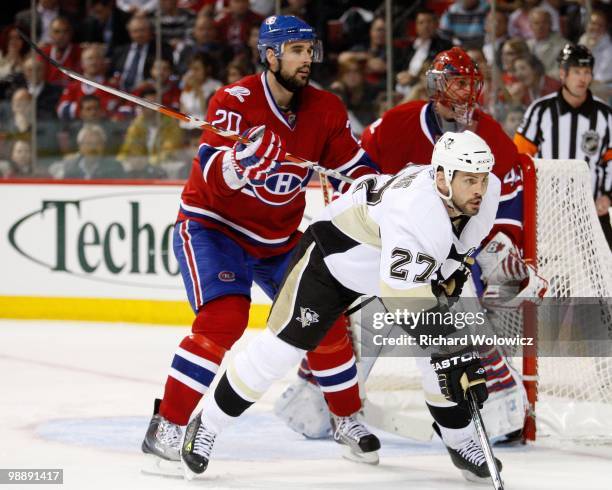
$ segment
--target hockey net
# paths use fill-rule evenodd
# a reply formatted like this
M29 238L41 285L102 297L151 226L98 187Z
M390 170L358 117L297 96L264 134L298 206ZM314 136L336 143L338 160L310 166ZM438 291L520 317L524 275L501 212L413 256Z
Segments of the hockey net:
M612 255L602 232L593 201L590 171L584 161L537 160L525 159L523 163L525 257L535 264L539 274L549 281L548 297L612 298ZM530 410L524 430L525 439L552 440L564 440L588 443L612 443L612 359L606 343L602 343L602 351L594 353L597 357L542 357L532 350L512 359L512 365L522 374L529 398ZM413 358L381 358L375 365L366 385L368 398L392 411L405 411L422 418L424 424L430 423L424 404L419 373ZM547 320L528 308L512 311L494 311L494 326L505 335L537 335L538 323ZM612 322L604 304L601 315L607 315L607 339L612 339Z

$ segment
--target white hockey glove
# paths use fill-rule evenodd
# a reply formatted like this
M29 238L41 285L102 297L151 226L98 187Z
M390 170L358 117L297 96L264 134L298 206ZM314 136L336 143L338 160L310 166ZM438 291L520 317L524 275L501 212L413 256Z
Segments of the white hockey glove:
M247 145L237 142L230 151L231 159L234 169L240 179L247 179L252 186L260 186L264 184L267 176L277 170L281 163L286 160L286 154L282 140L277 134L262 125L251 128L244 132L242 136L247 138L253 142Z

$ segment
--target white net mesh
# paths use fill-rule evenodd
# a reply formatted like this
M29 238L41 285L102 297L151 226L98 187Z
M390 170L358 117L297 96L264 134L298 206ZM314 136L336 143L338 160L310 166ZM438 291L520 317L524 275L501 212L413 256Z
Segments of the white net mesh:
M587 297L612 298L612 254L603 235L593 202L589 169L583 161L536 160L537 190L537 231L538 273L549 281L548 297ZM612 359L602 343L601 357L542 357L538 359L538 400L536 407L538 439L548 438L606 442L612 441ZM368 398L393 410L415 411L414 400L422 401L423 397L412 393L420 390L420 375L413 359L399 358L382 358L376 363L367 383ZM496 311L492 321L497 329L508 335L523 333L523 318L520 312ZM608 338L612 338L612 323L607 310L602 307L602 315L607 316ZM513 365L520 370L522 359L514 358ZM422 408L422 418L427 419L427 412Z

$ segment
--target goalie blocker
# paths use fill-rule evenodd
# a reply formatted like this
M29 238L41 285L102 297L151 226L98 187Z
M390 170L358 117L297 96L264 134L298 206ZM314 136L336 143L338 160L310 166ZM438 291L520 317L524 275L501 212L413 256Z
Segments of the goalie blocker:
M440 269L451 275L460 264L447 261L452 250L463 256L480 243L492 227L499 200L500 182L490 172L494 160L488 147L481 138L470 132L445 134L436 145L431 166L411 166L393 176L372 176L358 179L347 193L327 207L303 235L272 307L266 330L251 341L244 351L238 353L221 377L213 395L205 398L201 415L192 421L183 445L182 458L188 479L204 471L208 465L215 437L263 395L273 382L281 378L301 360L306 351L314 349L340 314L359 296L370 295L388 299L391 310L395 299L416 298L423 310L429 310L439 304L430 287L431 275ZM421 365L428 402L445 444L465 461L461 469L472 468L477 476L484 461L468 413L444 397L428 358Z

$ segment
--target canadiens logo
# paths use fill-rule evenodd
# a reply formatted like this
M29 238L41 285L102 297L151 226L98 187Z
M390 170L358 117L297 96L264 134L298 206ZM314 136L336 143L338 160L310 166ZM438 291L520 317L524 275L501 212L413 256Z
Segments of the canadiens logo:
M250 188L258 199L270 205L279 206L284 205L290 202L303 192L312 174L312 170L287 162L281 164L280 168L275 172L267 176L266 180L262 185L256 186Z
M590 156L595 155L599 146L600 136L595 130L589 130L582 134L582 142L581 147L584 153Z
M485 250L486 250L487 253L497 253L504 249L505 245L503 243L496 241L491 241L487 246Z
M240 86L236 86L232 87L229 87L224 90L227 93L235 97L242 103L245 101L245 97L250 95L250 91L248 88Z
M235 281L235 273L231 271L223 271L219 272L218 277L222 282L231 282Z

